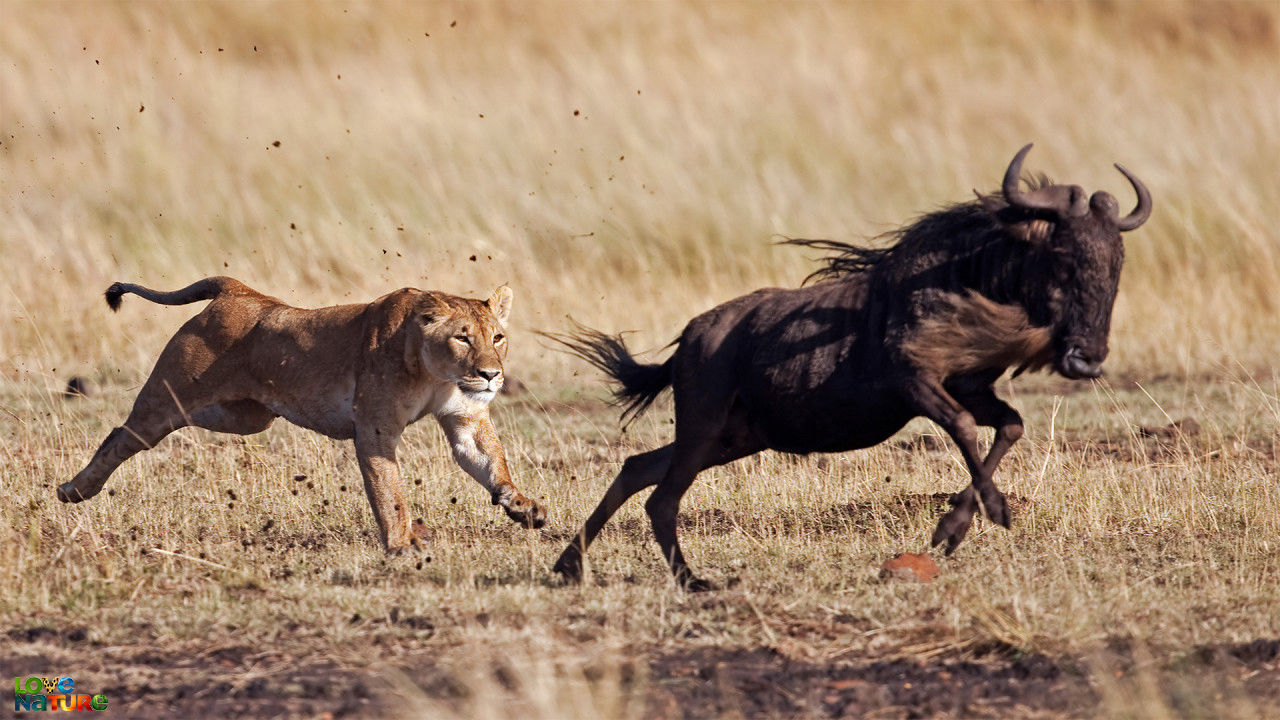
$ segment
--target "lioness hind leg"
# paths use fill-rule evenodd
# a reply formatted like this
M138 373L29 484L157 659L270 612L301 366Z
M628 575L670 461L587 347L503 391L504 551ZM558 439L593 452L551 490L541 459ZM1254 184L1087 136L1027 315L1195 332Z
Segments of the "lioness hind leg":
M70 481L59 486L55 492L61 502L79 502L93 497L100 492L109 477L119 465L132 456L153 446L175 429L186 424L180 420L138 427L127 421L125 425L113 429L103 441L88 464Z

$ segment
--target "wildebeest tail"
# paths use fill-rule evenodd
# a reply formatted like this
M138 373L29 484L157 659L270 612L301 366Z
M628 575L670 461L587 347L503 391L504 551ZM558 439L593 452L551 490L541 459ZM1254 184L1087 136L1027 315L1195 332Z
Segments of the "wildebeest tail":
M218 276L206 278L179 290L170 292L157 291L136 284L115 282L105 292L106 302L113 311L118 311L124 294L131 293L156 303L170 305L179 305L213 299L240 282L231 278Z
M570 333L542 333L546 337L553 340L605 373L613 380L613 403L623 408L622 419L628 423L644 413L662 392L672 384L670 359L661 364L645 364L637 362L625 345L621 335L609 335L576 323L576 330Z

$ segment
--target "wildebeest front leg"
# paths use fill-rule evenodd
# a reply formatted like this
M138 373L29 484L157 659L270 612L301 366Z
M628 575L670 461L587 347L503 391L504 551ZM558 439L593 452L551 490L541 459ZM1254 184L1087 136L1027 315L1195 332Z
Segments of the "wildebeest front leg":
M511 519L527 527L538 528L545 524L546 512L538 503L520 493L512 481L503 449L488 413L484 411L470 416L455 415L440 417L439 421L447 436L456 462L474 479L490 493L493 504L500 505Z
M910 389L910 395L921 414L931 419L945 430L960 450L971 476L971 485L951 498L952 509L942 518L931 540L932 546L947 542L946 554L952 554L963 540L971 525L973 515L977 508L977 495L981 496L992 520L1006 527L1009 522L1007 503L992 481L986 461L980 456L977 441L977 422L973 414L952 397L939 382L921 381Z
M948 555L952 552L966 534L979 497L989 518L1007 529L1011 524L1011 516L1005 496L994 484L994 473L1002 458L1023 434L1022 417L987 387L984 392L961 396L957 399L970 413L979 425L993 427L996 432L993 442L982 464L983 476L988 481L981 485L975 481L951 499L952 509L940 521L930 543L935 546L949 540Z
M983 463L984 474L990 481L981 496L983 504L989 517L1006 528L1010 526L1010 515L1005 497L995 486L993 481L995 470L1006 453L1022 436L1024 431L1023 420L1018 412L998 397L989 386L980 391L958 396L957 400L969 411L980 425L995 428L995 437Z
M358 429L354 440L355 450L364 481L365 489L387 552L397 553L416 545L418 541L411 532L410 515L396 460L396 450L400 437L399 433L375 427L367 429Z

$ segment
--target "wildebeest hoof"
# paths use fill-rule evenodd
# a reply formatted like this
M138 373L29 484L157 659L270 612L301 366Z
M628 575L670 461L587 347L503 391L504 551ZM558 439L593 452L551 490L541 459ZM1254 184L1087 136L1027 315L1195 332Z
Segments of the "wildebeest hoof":
M945 555L951 555L961 543L967 534L972 522L972 511L966 507L957 507L947 513L940 521L931 539L931 546L935 547L946 541Z
M528 528L536 529L542 527L546 520L546 511L536 502L521 495L515 495L502 506L504 510L510 519Z
M1011 515L1005 495L997 490L991 495L983 494L982 499L983 507L989 519L993 522L1007 529L1011 527Z
M557 561L553 567L553 572L559 575L569 582L574 583L580 583L582 580L583 570L582 566L581 555L571 549L565 551Z
M56 496L62 503L78 503L93 496L91 495L85 495L75 486L74 482L69 482L59 485L56 489Z
M691 576L681 583L683 589L687 592L694 593L709 592L719 589L713 584L700 578Z

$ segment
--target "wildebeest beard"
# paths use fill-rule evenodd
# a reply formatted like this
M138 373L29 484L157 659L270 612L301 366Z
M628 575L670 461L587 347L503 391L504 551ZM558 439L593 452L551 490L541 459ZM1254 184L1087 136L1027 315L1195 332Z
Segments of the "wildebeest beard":
M595 511L555 565L557 571L570 578L581 577L581 555L619 505L641 489L657 485L646 506L659 545L678 581L691 590L709 587L691 573L676 539L675 515L681 498L699 471L768 449L797 453L846 451L879 444L916 416L930 417L950 435L962 452L971 477L970 485L951 499L953 507L940 521L931 542L953 552L966 535L980 502L991 521L1009 527L1009 506L991 479L997 464L1024 432L1021 416L995 394L993 384L1010 367L1017 372L1049 366L1069 377L1097 377L1107 353L1107 334L1124 252L1119 233L1140 226L1151 212L1151 197L1141 182L1117 165L1138 192L1138 208L1122 219L1114 197L1040 179L1023 192L1018 176L1029 145L1014 156L1000 192L927 214L891 235L887 247L869 248L827 240L790 240L786 242L831 253L809 283L797 289L764 289L729 301L693 319L682 332L668 361L660 364L637 363L619 337L584 328L551 337L610 376L625 419L639 415L669 386L674 390L676 438L670 445L630 457ZM994 427L996 435L985 456L978 452L977 427Z

